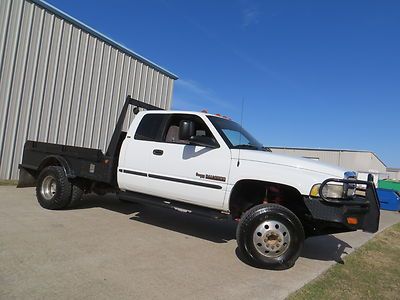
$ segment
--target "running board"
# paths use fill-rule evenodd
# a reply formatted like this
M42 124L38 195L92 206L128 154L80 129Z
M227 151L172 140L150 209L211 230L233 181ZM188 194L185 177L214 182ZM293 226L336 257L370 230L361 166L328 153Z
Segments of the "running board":
M118 194L119 198L126 201L140 203L142 204L172 209L184 213L189 213L200 216L220 220L227 219L230 214L227 212L195 205L167 199L163 198L140 193L135 192L131 192L125 191Z

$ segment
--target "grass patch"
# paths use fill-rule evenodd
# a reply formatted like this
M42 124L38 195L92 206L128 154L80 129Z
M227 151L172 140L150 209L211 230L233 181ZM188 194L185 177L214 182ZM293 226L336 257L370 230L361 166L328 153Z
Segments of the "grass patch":
M400 295L400 223L397 223L379 234L351 254L345 257L343 265L338 264L329 269L328 271L296 292L290 295L287 299L293 300L312 299L399 299Z
M18 181L19 180L0 180L0 186L10 186L17 185Z

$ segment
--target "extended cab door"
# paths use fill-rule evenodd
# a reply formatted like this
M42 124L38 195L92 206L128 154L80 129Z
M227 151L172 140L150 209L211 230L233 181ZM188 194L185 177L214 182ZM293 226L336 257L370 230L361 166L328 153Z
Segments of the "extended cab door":
M222 209L229 175L231 155L230 150L223 141L207 119L202 119L200 116L188 114L170 114L165 127L161 142L152 142L152 147L149 151L149 183L152 189L152 194L162 197L218 209ZM188 141L179 139L179 125L181 120L187 120L194 121L197 135L209 136L215 138L219 144L219 148L211 148L200 146L190 145Z
M131 125L126 138L123 143L121 148L117 176L119 188L125 190L149 194L153 194L153 190L149 182L148 174L149 170L149 160L155 145L161 141L163 131L168 115L158 113L150 114L139 113L135 118Z

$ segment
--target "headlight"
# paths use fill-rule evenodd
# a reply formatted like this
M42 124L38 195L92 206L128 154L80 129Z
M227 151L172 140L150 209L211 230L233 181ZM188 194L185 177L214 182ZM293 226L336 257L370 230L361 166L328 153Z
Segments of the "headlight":
M338 184L333 184L327 183L323 188L322 192L324 197L327 198L332 198L336 199L345 198L350 198L354 197L356 190L356 185L352 183ZM312 187L312 188L310 192L310 196L313 197L320 197L319 191L320 189L321 184L317 184Z
M343 198L344 194L344 188L343 184L331 184L327 183L323 188L322 192L324 197L327 198L334 198L336 199ZM317 184L312 187L312 188L310 192L310 196L315 197L320 197L319 190L321 185Z
M322 193L325 198L333 198L337 199L339 198L343 198L344 193L344 189L343 184L329 184L329 183L325 185L322 190Z

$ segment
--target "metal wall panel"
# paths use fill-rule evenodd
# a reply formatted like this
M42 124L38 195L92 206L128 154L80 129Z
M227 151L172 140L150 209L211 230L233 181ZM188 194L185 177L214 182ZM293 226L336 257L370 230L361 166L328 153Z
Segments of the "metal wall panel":
M173 85L176 76L97 32L47 4L38 0L1 0L0 5L0 179L16 179L18 175L18 165L21 161L24 143L27 139L48 142L105 149L110 139L125 98L129 94L138 99L165 109L170 108ZM125 130L134 117L130 109L124 124Z

